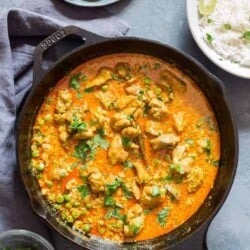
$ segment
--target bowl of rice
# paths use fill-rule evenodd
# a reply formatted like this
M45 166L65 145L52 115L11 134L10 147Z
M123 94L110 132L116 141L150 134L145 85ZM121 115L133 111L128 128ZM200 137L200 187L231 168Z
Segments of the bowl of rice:
M218 66L224 70L239 77L250 79L250 0L186 0L187 12L187 17L190 30L196 43L207 57Z

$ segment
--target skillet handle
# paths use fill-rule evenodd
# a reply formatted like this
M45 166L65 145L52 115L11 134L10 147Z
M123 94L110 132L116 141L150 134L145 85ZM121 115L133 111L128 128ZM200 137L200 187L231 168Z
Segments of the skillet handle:
M33 69L33 84L36 85L43 77L47 71L42 67L43 63L43 56L46 51L51 47L61 40L71 35L75 35L80 37L81 38L82 38L84 44L89 45L90 45L100 40L104 40L102 39L104 38L93 33L80 28L75 26L67 26L55 32L48 37L46 38L38 44L34 52Z

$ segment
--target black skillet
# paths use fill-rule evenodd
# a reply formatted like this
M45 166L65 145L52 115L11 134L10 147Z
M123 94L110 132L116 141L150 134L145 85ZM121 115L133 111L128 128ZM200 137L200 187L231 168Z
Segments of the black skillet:
M37 214L43 218L58 232L70 240L88 249L150 249L193 250L207 249L206 242L206 233L210 223L224 202L230 190L236 171L238 156L238 140L236 128L225 99L224 88L220 80L213 75L205 68L191 57L167 45L157 42L144 39L126 37L124 38L104 38L84 30L72 26L68 26L56 32L41 42L37 47L34 53L34 70L33 85L22 108L17 126L17 155L23 181L30 198L32 207ZM169 233L151 240L120 244L94 237L87 237L72 231L70 227L63 224L41 194L37 183L31 176L28 170L31 156L30 147L30 139L32 135L32 129L34 121L40 106L49 92L62 77L70 70L76 66L93 58L104 55L122 52L140 53L153 56L174 64L194 79L197 85L205 95L209 101L217 118L221 139L221 159L215 185L202 205L196 213L188 220L176 229ZM67 54L59 60L47 71L42 68L43 56L44 52L60 40L71 35L76 35L82 38L84 42L83 45Z

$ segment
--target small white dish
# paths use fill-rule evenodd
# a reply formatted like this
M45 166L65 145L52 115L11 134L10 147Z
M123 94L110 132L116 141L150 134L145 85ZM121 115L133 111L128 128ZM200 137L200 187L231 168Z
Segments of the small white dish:
M249 67L245 67L238 64L232 62L226 59L221 59L222 57L218 54L203 40L199 24L199 23L198 0L186 0L186 9L188 22L190 30L194 39L196 43L202 51L211 61L224 70L232 74L243 78L250 79L250 69Z
M77 6L86 7L98 7L105 6L119 1L121 0L63 0L66 2Z

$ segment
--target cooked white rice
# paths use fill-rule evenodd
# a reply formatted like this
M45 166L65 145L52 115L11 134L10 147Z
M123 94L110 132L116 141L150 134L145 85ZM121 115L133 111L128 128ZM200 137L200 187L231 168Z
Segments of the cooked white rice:
M199 22L203 38L220 56L223 59L227 59L234 63L238 63L247 67L250 67L250 41L247 41L247 39L243 38L244 33L250 31L250 0L217 0L217 4L215 9L210 15L201 17Z

